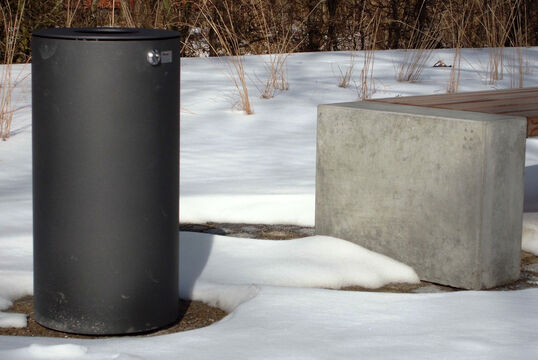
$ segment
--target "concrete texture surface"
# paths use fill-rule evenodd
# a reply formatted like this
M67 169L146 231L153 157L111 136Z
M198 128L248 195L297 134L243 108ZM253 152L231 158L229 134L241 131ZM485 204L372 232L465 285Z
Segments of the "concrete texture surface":
M369 102L357 102L318 106L316 198L316 233L346 239L399 260L413 267L423 280L468 289L484 289L502 285L518 279L520 258L524 188L524 162L526 121L524 117L505 116Z

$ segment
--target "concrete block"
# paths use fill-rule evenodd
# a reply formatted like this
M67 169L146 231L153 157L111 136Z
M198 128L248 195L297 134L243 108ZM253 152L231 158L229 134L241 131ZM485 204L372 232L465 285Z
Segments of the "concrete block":
M370 102L357 102L318 106L316 197L316 233L342 238L411 265L423 280L461 288L480 289L503 285L519 278L524 190L524 173L526 122L524 117L506 116Z

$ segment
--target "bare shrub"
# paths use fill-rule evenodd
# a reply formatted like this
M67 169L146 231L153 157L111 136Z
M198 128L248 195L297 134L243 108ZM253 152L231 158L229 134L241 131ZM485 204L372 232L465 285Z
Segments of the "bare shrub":
M216 49L212 46L212 42L207 39L214 52L218 54L219 59L224 66L227 74L234 86L239 97L238 107L247 114L253 114L253 109L250 102L248 89L246 83L246 76L243 62L243 58L240 51L240 40L236 31L232 15L232 3L228 0L223 0L218 3L222 6L222 10L211 0L205 0L199 5L201 14L213 33L217 38L220 45L224 51L224 54L219 54Z
M341 68L342 67L338 66L339 74L338 82L338 86L342 88L346 88L349 86L353 72L355 64L356 59L356 55L355 51L351 51L350 53L349 64L344 72Z
M381 21L381 15L377 12L368 24L366 28L368 35L368 39L365 44L363 66L361 70L361 82L358 93L361 100L364 100L371 97L371 96L375 91L375 83L373 74L374 68L375 53L379 28Z
M120 0L121 10L122 15L128 27L134 28L136 25L132 16L131 11L129 5L126 0Z
M508 69L510 76L510 85L512 89L516 87L521 88L524 86L524 81L525 75L529 73L529 64L528 45L527 18L526 3L523 6L523 11L517 11L513 24L513 28L510 37L510 45L512 46L511 57L511 64L509 64Z
M267 75L264 88L262 92L262 98L273 98L275 90L288 90L289 86L286 62L289 55L292 50L290 44L292 31L291 28L282 22L276 22L284 17L280 14L275 14L272 8L266 1L260 0L250 0L249 4L253 14L254 21L262 34L264 47L269 59L265 64Z
M307 14L305 18L294 24L289 20L289 15L283 12L290 11L289 7L285 6L285 1L277 1L273 4L265 0L247 0L249 3L254 23L257 27L262 38L263 45L261 48L264 53L268 54L269 59L265 64L267 76L262 94L262 98L273 98L275 90L279 90L284 91L289 89L287 66L286 62L290 54L294 52L303 42L304 37L298 41L294 41L294 34L293 27L297 28L303 26L312 13L324 1L320 0L315 3L311 11ZM260 52L255 48L253 48L255 54Z
M359 49L357 42L353 41L352 43L355 48L353 48L350 54L350 61L346 71L342 71L341 67L338 67L340 74L339 79L338 86L344 88L348 87L351 80L352 74L354 70L356 55L355 51ZM362 40L362 46L363 50L367 47L365 42L367 42L365 33L368 33L368 26L364 29L364 24L366 21L366 3L364 2L357 21L353 21L351 31L353 35L357 34ZM357 17L353 13L353 18Z
M397 68L396 77L397 81L404 81L413 82L418 80L422 72L429 60L433 51L439 42L440 36L440 24L436 13L430 21L429 25L425 28L419 28L418 20L421 16L417 16L417 19L413 25L405 25L411 28L410 37L405 46L403 59ZM426 0L423 0L420 8L419 13L423 11Z
M13 60L15 56L21 23L23 17L25 5L25 0L18 0L16 9L13 9L8 2L6 7L0 7L0 10L4 26L5 42L4 56L1 76L0 99L0 138L5 141L10 135L10 131L13 114L15 110L13 107L12 98L14 83L12 75L12 68Z
M485 33L485 37L486 45L489 49L489 59L488 66L486 70L486 75L489 84L493 84L498 80L503 80L504 56L505 47L509 38L511 28L513 27L520 4L520 0L492 0L487 2L479 2L480 6L480 12L482 13L481 24Z
M447 29L450 35L451 46L454 50L452 64L449 79L447 86L447 93L456 93L458 90L460 82L461 70L461 48L467 44L467 34L472 21L472 15L474 12L474 2L465 0L449 0L445 5L446 16L443 18L446 22L445 28Z
M66 0L65 5L66 15L66 19L65 26L67 27L71 27L71 25L75 16L80 5L82 0Z

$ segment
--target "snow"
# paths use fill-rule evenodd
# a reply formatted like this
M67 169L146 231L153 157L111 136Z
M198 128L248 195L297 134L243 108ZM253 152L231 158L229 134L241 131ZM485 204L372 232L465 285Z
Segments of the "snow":
M32 239L31 235L25 236L14 236L4 235L3 228L0 228L0 269L0 327L26 327L26 316L18 314L9 314L1 312L11 306L13 300L29 295L33 293L32 251Z
M0 337L0 359L231 359L345 359L357 357L407 359L451 358L466 359L511 359L534 358L538 352L537 314L538 289L504 292L461 292L441 294L391 294L352 292L311 288L315 287L334 288L355 285L374 288L393 281L416 282L416 276L410 267L341 240L319 236L290 241L271 241L233 238L207 234L181 233L181 254L180 284L182 296L202 300L231 312L226 318L209 327L188 332L145 338L131 337L91 340L46 338ZM263 84L265 56L247 56L244 61L255 113L249 117L231 108L234 103L233 86L214 59L182 58L181 121L181 221L199 223L208 221L223 222L314 225L316 108L318 104L353 101L357 98L356 86L345 89L337 87L339 66L344 70L349 62L349 52L292 54L288 59L290 91L276 93L275 99L263 100L255 90ZM22 79L15 92L15 106L23 108L15 113L10 140L0 143L0 309L6 310L15 299L32 293L31 107L29 66L14 66ZM427 67L420 80L414 83L399 83L393 78L402 51L378 51L375 58L376 98L384 97L444 93L450 69ZM507 67L504 80L488 86L484 73L489 55L487 49L464 49L460 91L472 91L510 87L511 74ZM522 249L538 254L538 213L525 213ZM528 49L529 73L525 75L525 86L538 86L538 47ZM538 165L538 142L536 138L527 140L526 163L527 168ZM22 315L0 313L0 321L21 326L27 319ZM450 65L452 50L435 50L430 64L440 59ZM352 84L359 83L362 57L360 53Z
M231 223L248 223L257 224L261 223L274 224L291 224L313 226L315 206L315 197L311 194L239 194L233 195L209 194L180 197L180 212L184 213L184 209L189 209L189 215L181 216L182 221L193 223L206 223L210 218L212 222ZM286 218L281 214L275 213L275 209L286 209Z
M527 139L526 159L525 163L527 167L531 166L538 165L538 142L535 137L531 139Z
M419 279L413 269L384 255L378 254L346 241L325 236L316 236L286 241L258 240L228 237L216 235L182 232L180 236L180 297L196 300L200 300L230 312L238 305L254 296L258 289L251 284L296 287L316 287L337 289L348 286L358 285L368 288L378 288L390 283L418 283Z
M234 97L233 86L217 60L212 58L183 58L181 65L181 178L180 217L182 222L198 223L207 221L279 224L295 224L309 226L314 224L315 162L316 108L318 104L357 100L357 90L355 85L345 89L338 87L339 66L344 70L349 62L349 53L344 52L328 53L306 53L290 55L288 67L290 90L276 93L274 99L261 99L256 89L263 85L265 56L247 56L245 60L254 114L249 116L233 110ZM3 235L23 233L31 226L31 154L30 77L21 82L16 103L25 109L16 112L13 127L14 134L9 141L0 145L0 167L9 164L10 171L0 173L0 196L4 201L0 202L0 226ZM378 51L375 58L376 98L384 97L444 93L450 69L429 67L424 70L422 80L414 83L399 83L394 78L394 70L403 52L395 51ZM460 91L471 91L510 87L510 73L505 70L505 79L492 86L484 81L484 72L489 56L487 49L464 49ZM538 85L538 47L528 50L530 74L525 75L525 86ZM527 143L526 166L538 165L538 139L529 139ZM452 50L437 50L431 58L432 64L441 59L450 65ZM359 82L362 55L358 55L352 85ZM29 72L29 68L15 67L23 76Z
M51 359L49 360L58 359L81 359L88 358L86 356L88 349L82 346L70 344L46 346L35 344L30 345L30 346L12 351L5 352L5 356L8 356L13 359Z
M0 312L0 328L23 328L27 326L27 321L26 316L25 314L11 313L6 313Z
M72 359L191 359L251 360L266 359L432 359L534 359L538 351L538 336L536 332L538 297L538 289L504 292L463 292L436 294L393 294L352 292L328 290L273 287L263 286L255 298L238 306L234 312L219 322L202 329L162 336L145 338L127 337L94 340L0 337L0 358L8 360L29 359L54 359L55 353L65 357L72 352Z
M344 70L349 62L349 52L294 54L289 57L288 67L290 90L278 93L273 99L263 100L252 90L253 115L245 116L231 109L234 102L232 85L224 72L220 71L216 59L182 58L181 169L181 222L204 222L289 223L312 226L314 222L314 209L316 116L317 104L352 101L357 100L357 89L353 86L346 89L337 87L339 66ZM424 80L414 83L400 83L394 80L394 67L402 53L398 51L383 51L376 54L375 62L376 88L375 98L424 94L445 93L450 68L425 68L423 75ZM464 49L461 91L489 90L494 87L485 83L481 68L487 64L489 54L487 49ZM248 56L245 60L251 90L256 88L263 77L263 56ZM531 139L528 144L527 165L538 164L538 139ZM438 58L449 64L451 60L451 50L438 50L432 58L432 65ZM538 84L537 64L532 63L532 73L526 76L526 87ZM505 80L496 84L497 89L509 87L511 77L505 74ZM353 84L359 82L361 58L359 55ZM531 48L529 56L536 55L538 48ZM205 74L201 82L200 74Z
M524 213L523 231L522 244L522 249L528 252L538 255L538 212L534 213Z

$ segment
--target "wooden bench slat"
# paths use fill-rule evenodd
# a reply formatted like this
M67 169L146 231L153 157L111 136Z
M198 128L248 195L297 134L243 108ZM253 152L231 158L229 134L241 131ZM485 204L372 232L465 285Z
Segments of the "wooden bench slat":
M460 110L465 111L470 111L487 113L496 114L514 114L516 112L526 114L520 116L526 116L534 111L538 111L538 107L537 104L527 103L528 104L520 103L522 104L504 105L499 104L491 106L484 103L473 103L471 104L457 104L449 105L442 108L448 108Z
M408 97L386 98L372 100L383 102L403 104L422 106L434 106L447 104L451 104L481 102L509 102L515 100L525 101L526 98L530 102L532 98L536 102L536 98L538 95L538 88L532 92L499 94L493 94L476 96L472 93L470 93L466 96L462 97L458 97L445 95L441 96L437 95L414 97L416 96Z
M527 120L528 120L527 127L527 137L531 137L538 136L538 114L537 112L536 116L528 117Z
M520 96L512 95L512 97L504 99L500 98L492 98L488 99L484 98L478 99L469 99L466 101L449 101L424 103L411 101L412 102L399 102L399 104L405 104L419 106L424 106L437 108L441 108L454 105L462 108L485 107L508 107L512 106L534 104L536 109L538 109L537 99L536 95L528 96Z
M496 114L514 115L527 117L528 123L528 131L527 136L538 136L538 124L536 124L534 118L538 118L538 87L518 89L494 90L452 94L440 94L374 99L370 101L435 108L478 112Z
M536 93L538 93L538 87L533 87L533 88L498 90L492 90L482 91L451 94L442 94L424 95L400 97L382 98L370 100L371 101L392 102L397 103L408 104L412 102L414 103L435 104L443 103L475 101L481 99L488 99L510 97L514 96L515 97L521 96L522 97L531 96Z

